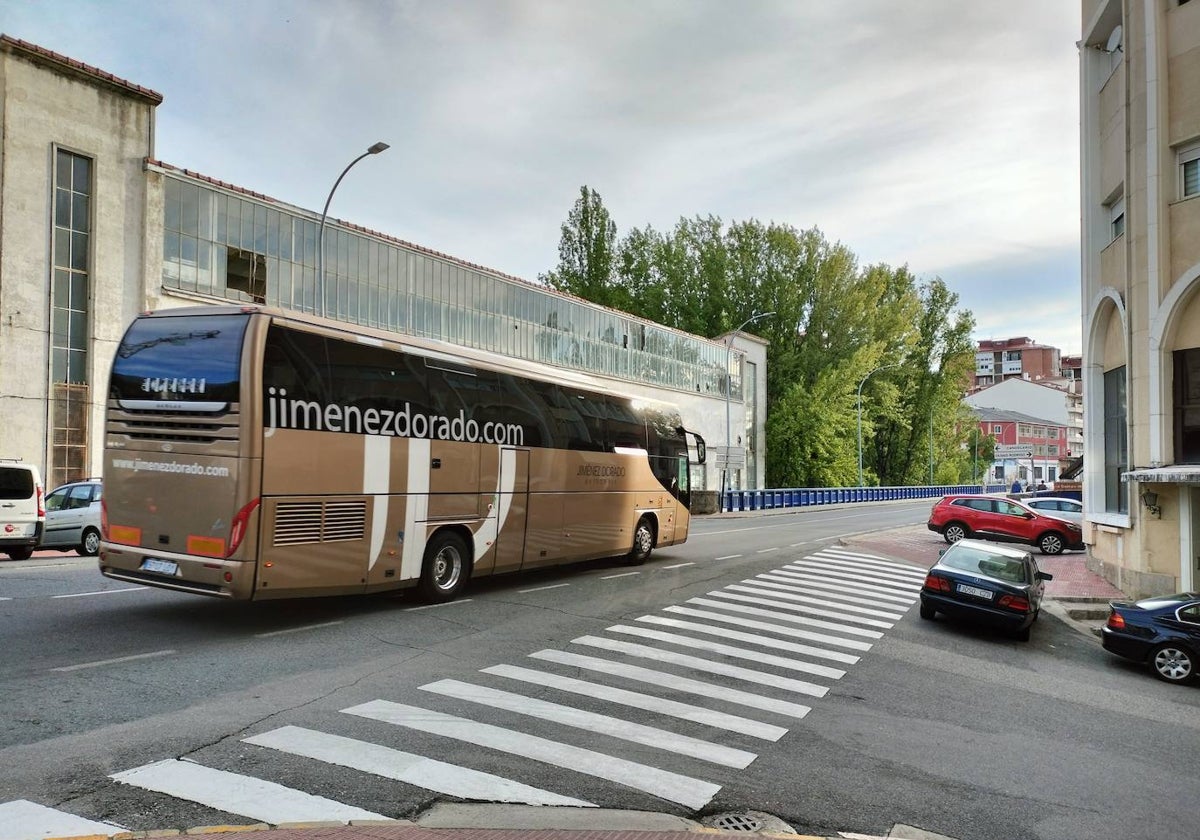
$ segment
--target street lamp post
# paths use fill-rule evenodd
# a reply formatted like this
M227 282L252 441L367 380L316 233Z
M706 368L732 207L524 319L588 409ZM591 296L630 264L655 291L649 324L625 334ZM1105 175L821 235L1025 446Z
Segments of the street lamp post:
M888 368L901 366L900 363L892 363L874 368L870 371L860 380L857 390L857 434L858 486L863 488L864 484L863 474L862 455L861 405L861 393L864 385L871 375L877 372Z
M329 193L323 209L319 224L317 246L317 259L316 294L319 308L318 312L321 316L325 316L324 283L324 253L323 242L328 210L335 191L351 168L365 157L383 152L390 147L387 143L377 142L348 164L335 181Z
M726 341L726 373L727 379L725 391L726 423L725 470L725 492L732 493L731 481L729 465L731 442L731 415L730 402L732 386L732 376L730 372L732 343L734 335L752 322L776 314L772 311L754 314L730 333Z

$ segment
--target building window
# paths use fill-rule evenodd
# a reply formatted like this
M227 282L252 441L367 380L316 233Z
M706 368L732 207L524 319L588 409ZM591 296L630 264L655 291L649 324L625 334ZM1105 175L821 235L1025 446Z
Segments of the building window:
M1128 486L1121 478L1121 474L1128 470L1125 365L1104 373L1104 454L1105 510L1113 512L1128 513Z
M1001 435L1003 432L1003 426L1000 424L993 424L993 435Z
M1047 448L1047 454L1050 456L1054 456L1056 457L1059 453L1059 446L1051 444Z
M91 205L93 164L89 158L58 149L56 153L54 180L53 237L53 274L51 280L50 330L51 423L53 431L48 479L53 486L87 476L88 393L89 385L88 365Z
M1181 464L1200 464L1200 348L1174 351L1174 422L1175 462Z
M1018 433L1019 437L1024 438L1031 437L1031 426L1026 424L1020 424L1018 428Z
M1108 207L1110 223L1110 241L1116 239L1125 233L1125 202L1123 197Z
M1185 198L1200 195L1200 143L1194 143L1183 148L1178 152L1181 198Z
M1045 427L1038 426L1034 427L1033 434L1035 438L1046 438L1046 431Z

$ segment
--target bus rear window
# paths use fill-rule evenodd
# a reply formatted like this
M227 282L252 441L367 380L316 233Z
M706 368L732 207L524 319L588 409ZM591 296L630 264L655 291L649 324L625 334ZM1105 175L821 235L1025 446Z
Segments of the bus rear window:
M132 323L119 345L113 366L109 395L124 409L223 411L239 400L239 379L243 339L249 315L238 315L142 317Z

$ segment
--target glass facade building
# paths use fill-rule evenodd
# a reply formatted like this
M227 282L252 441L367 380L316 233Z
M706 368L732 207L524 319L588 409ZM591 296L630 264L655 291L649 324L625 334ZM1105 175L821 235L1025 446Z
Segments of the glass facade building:
M337 320L484 349L514 357L683 392L724 398L727 383L731 383L730 399L742 401L743 355L720 343L676 331L378 234L326 222L324 283L317 283L317 244L319 219L308 213L164 169L163 287L169 289L308 312L320 311Z

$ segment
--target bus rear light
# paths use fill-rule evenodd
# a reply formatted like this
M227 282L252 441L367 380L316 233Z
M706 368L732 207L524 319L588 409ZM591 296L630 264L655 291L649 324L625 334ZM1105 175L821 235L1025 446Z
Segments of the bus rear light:
M226 558L230 557L239 547L246 533L249 518L260 503L260 498L256 497L242 508L234 517L231 527L228 551L223 554Z

